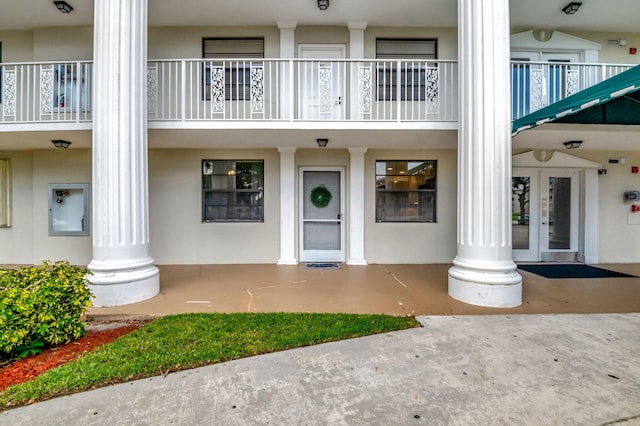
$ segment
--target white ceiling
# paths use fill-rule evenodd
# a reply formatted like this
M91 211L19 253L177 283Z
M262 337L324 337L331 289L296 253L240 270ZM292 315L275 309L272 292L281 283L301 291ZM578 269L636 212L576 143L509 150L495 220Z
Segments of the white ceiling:
M293 21L300 25L345 25L349 22L366 22L370 26L402 26L451 27L457 25L457 2L453 0L401 0L402 7L398 7L398 2L391 0L332 0L328 11L319 11L315 0L235 0L231 1L175 0L149 0L149 21L151 26L164 26L201 25L205 26L228 25L274 25L279 21ZM510 0L512 28L523 29L589 30L621 32L640 32L640 5L638 0L583 0L582 8L575 15L565 15L560 9L571 0ZM93 0L67 0L74 8L73 12L65 15L57 11L51 0L3 0L0 9L0 29L27 29L50 26L91 25L93 21Z

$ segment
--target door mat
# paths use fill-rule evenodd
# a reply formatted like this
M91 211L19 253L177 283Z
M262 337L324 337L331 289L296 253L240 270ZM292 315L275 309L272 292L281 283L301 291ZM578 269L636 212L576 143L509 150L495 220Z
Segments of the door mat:
M304 269L338 269L340 268L340 264L338 263L305 263L304 265Z
M631 277L636 276L582 264L528 264L524 265L518 265L518 269L522 270L551 279L558 278L608 278Z

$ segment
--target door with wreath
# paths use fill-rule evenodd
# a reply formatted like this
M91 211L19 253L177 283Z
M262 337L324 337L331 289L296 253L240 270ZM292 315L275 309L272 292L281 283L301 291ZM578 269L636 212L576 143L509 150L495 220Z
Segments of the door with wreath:
M330 169L304 168L301 171L301 216L300 236L301 258L302 262L340 262L344 260L344 234L342 205L343 183L343 169L334 168Z

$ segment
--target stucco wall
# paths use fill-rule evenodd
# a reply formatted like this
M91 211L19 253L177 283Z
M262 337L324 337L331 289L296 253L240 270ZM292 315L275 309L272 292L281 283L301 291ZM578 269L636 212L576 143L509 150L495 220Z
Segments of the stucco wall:
M450 263L456 255L456 227L457 157L456 150L369 150L365 156L365 181L367 185L365 195L365 256L368 263ZM375 160L437 160L437 223L375 223Z
M601 163L608 173L598 176L599 186L599 263L619 263L640 262L640 213L631 213L631 202L624 202L623 195L625 191L635 190L640 191L640 174L631 174L631 166L640 166L640 151L620 151L616 152L588 151L584 150L575 154L579 157ZM609 165L607 159L621 157L626 159L626 165ZM630 220L638 224L629 224Z
M210 37L264 37L265 58L277 58L279 54L279 29L275 26L263 26L241 27L232 26L226 27L150 27L148 35L148 55L150 59L202 58L202 39Z
M2 45L2 62L28 62L33 60L33 35L32 31L0 31L0 42Z
M32 224L34 237L33 252L33 263L39 263L42 259L57 260L68 260L74 264L87 265L92 257L92 243L91 236L48 236L48 184L72 183L85 184L91 184L91 151L87 149L68 149L66 150L46 150L34 151L33 156L33 220Z
M160 264L264 263L275 263L279 257L279 157L276 149L268 150L150 150L149 157L150 248L152 257ZM247 159L264 160L264 223L202 223L202 184L201 163L203 159L221 159L234 160Z
M10 187L12 224L11 228L0 228L0 264L29 264L33 262L34 231L33 227L34 221L33 190L33 156L31 152L23 151L5 151L0 153L0 158L10 159L11 183Z
M33 31L33 61L87 60L93 59L93 26L75 26L62 28L56 27L37 28Z

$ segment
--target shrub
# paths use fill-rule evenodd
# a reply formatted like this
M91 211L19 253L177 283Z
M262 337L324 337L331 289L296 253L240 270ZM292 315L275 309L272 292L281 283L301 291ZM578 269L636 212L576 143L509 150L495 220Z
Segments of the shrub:
M25 356L38 351L45 346L62 344L86 335L86 324L82 319L82 315L91 304L92 295L85 278L89 271L83 268L71 265L66 261L50 262L45 260L41 266L28 267L17 270L0 270L0 357Z

